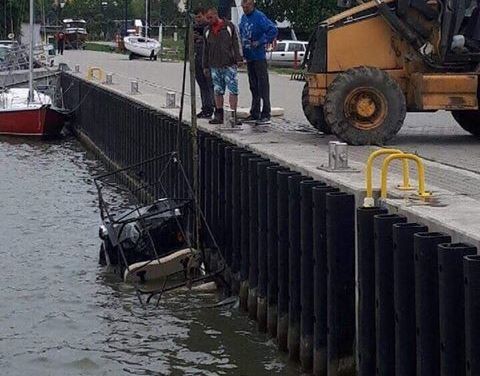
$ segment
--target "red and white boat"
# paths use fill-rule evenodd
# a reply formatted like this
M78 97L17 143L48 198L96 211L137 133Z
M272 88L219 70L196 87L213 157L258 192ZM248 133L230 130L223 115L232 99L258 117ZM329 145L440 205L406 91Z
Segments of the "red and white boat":
M64 125L64 116L52 107L52 102L49 96L34 90L33 100L29 98L29 88L13 88L1 93L0 94L0 135L7 135L46 137L54 137L60 135L62 129Z

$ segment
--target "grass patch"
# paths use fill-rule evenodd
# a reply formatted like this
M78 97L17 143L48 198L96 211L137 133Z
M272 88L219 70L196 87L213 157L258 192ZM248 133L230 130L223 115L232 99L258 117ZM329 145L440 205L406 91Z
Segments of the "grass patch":
M111 46L97 43L91 42L86 42L85 45L85 50L101 52L107 52L111 53L116 52L116 48Z

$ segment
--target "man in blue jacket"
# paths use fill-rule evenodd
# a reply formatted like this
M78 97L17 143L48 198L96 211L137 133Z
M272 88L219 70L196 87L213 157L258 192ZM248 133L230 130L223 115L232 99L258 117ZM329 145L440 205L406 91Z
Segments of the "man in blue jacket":
M242 0L242 7L244 12L239 27L244 56L247 63L249 82L252 98L252 105L250 111L250 116L244 121L261 125L270 124L271 109L270 100L270 92L268 72L266 57L266 45L273 42L277 35L278 31L276 25L265 16L265 14L255 8L255 0Z

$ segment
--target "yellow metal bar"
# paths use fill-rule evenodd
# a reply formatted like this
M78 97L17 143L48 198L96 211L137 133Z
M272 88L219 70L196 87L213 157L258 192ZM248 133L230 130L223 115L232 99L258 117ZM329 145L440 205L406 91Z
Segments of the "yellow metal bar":
M420 197L427 197L431 194L425 191L425 173L424 166L422 160L417 155L411 154L397 153L399 154L388 155L390 156L386 157L383 163L381 173L381 198L387 198L387 186L388 170L390 163L394 160L412 160L416 163L417 167L418 179L419 182L418 193Z
M371 153L367 161L366 170L366 198L373 198L373 166L374 160L378 157L382 155L391 154L403 154L402 150L396 149L381 149L375 151ZM409 167L408 160L405 160L402 162L403 166L403 185L398 188L405 190L411 189L409 174Z
M93 80L91 79L95 78L95 73L98 73L98 80L102 82L104 81L104 76L105 76L104 72L101 68L97 67L89 67L87 73L87 79L89 80Z

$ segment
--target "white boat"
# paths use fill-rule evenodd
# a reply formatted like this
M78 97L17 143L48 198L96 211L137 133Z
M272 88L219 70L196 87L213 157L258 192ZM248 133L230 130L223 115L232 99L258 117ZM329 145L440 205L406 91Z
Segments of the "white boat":
M156 60L161 47L160 43L155 39L139 36L128 36L124 37L124 46L130 53L130 59L137 57L135 56L145 57Z

